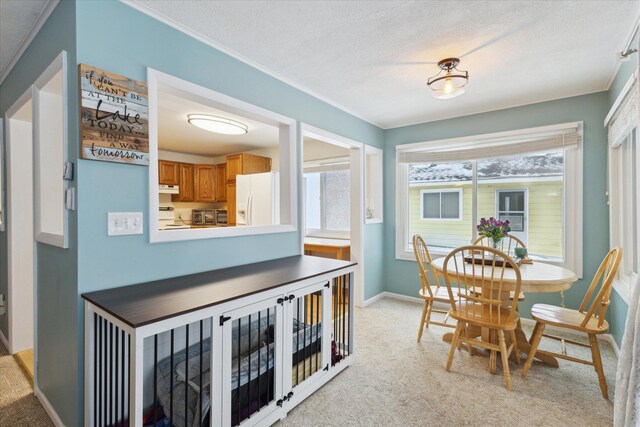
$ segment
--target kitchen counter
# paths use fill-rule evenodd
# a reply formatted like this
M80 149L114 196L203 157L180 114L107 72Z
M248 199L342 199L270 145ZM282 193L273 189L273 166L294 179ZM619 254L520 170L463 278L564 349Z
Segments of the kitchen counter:
M337 260L348 260L350 257L350 240L346 239L334 239L324 238L304 237L304 246L305 254L311 255L315 252L325 253L333 255Z

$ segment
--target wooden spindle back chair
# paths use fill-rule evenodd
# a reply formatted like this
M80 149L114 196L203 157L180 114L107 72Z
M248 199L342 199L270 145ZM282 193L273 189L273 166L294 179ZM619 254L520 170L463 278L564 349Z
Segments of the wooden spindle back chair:
M417 341L420 342L425 327L428 329L429 324L433 324L448 327L454 327L454 325L446 323L447 318L442 322L432 321L431 316L432 312L448 315L448 310L441 310L433 307L434 303L450 303L448 291L444 285L441 286L438 276L433 269L432 272L435 286L431 285L429 277L429 266L432 261L427 245L420 235L417 234L413 236L413 246L414 254L418 266L421 288L419 295L424 301L424 303Z
M622 259L622 248L614 247L607 254L596 272L592 281L578 310L544 304L535 304L532 308L532 318L537 321L531 338L531 348L521 375L525 377L536 354L544 354L575 362L594 366L597 374L602 395L605 399L609 397L596 335L608 332L608 324L605 319L607 309L610 302L610 295L615 278ZM588 334L589 345L577 341L543 333L546 325L552 325L557 328L564 328ZM581 359L567 355L565 343L569 343L591 349L592 361ZM561 341L562 354L538 350L542 336Z
M521 277L519 268L513 259L500 250L483 246L465 246L453 250L446 258L443 266L444 276L451 301L450 317L458 320L445 370L449 371L458 343L464 343L490 350L492 354L490 363L494 363L496 352L501 353L506 388L511 391L511 380L508 362L509 355L513 352L519 365L519 354L515 332L519 319L517 308L518 301L509 299L512 293L519 294L521 286ZM489 341L481 341L461 334L469 325L489 329ZM509 334L510 342L507 348L504 331Z

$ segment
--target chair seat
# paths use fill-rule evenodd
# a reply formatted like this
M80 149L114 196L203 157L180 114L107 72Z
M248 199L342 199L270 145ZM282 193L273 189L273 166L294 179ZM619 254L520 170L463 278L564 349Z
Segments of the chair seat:
M420 297L424 299L431 299L442 302L450 302L450 296L447 287L443 286L438 287L436 286L430 286L431 291L433 295L433 299L429 294L429 293L421 289L419 292Z
M451 310L449 314L451 318L475 324L481 326L495 329L512 330L516 328L519 317L516 311L515 318L510 318L511 310L509 307L500 307L499 310L495 308L490 313L490 306L475 303L462 301L455 303L456 311Z
M576 310L545 304L535 304L531 309L532 318L538 322L576 330L584 332L597 334L604 333L608 330L608 324L605 320L600 328L598 325L598 318L592 316L588 323L584 327L580 325L584 319L584 314Z

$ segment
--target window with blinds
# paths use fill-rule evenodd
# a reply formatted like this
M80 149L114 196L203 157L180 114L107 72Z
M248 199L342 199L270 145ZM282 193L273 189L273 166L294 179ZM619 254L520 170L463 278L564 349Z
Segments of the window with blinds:
M411 239L413 235L420 234L435 253L447 253L454 248L469 244L475 240L480 219L493 217L510 221L512 234L524 241L531 257L567 266L579 273L581 269L582 231L582 161L581 157L582 123L570 123L533 129L398 146L396 160L397 176L397 258L412 259Z

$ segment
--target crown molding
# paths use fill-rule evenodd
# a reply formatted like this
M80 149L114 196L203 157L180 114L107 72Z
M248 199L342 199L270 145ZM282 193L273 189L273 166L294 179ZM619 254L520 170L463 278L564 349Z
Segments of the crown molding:
M7 66L0 72L0 84L2 84L5 79L20 59L51 14L58 4L60 0L50 0L37 18L33 26L27 35L22 41L18 49Z
M135 0L119 0L124 4L161 22L203 43L276 79L317 99L342 111L379 128L384 129L382 125L364 117L350 109L334 102L327 98L309 89L304 86L289 79L227 47L204 35L165 15L158 12Z

